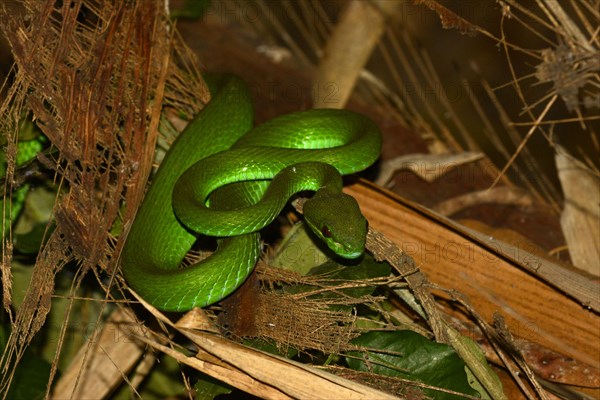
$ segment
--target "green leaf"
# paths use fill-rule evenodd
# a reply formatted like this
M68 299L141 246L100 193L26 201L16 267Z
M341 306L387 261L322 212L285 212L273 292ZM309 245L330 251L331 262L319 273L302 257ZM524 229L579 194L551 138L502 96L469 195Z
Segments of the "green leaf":
M412 331L406 330L391 332L370 332L350 341L355 345L365 348L364 352L354 351L348 353L347 362L351 369L371 372L377 374L407 379L473 396L478 396L478 392L469 385L464 363L452 348L448 345L436 343ZM463 397L429 389L421 389L426 395L439 400L459 399Z
M53 224L49 229L47 223L37 223L28 232L20 234L14 234L14 248L24 254L37 254L39 251L45 239L49 237L55 226Z
M292 227L279 246L271 264L272 266L293 271L305 276L311 269L326 262L328 259L327 255L316 245L313 239L308 233L304 224L297 224Z
M11 264L11 268L13 276L13 283L12 298L13 306L18 308L22 303L25 296L27 290L30 284L32 275L34 270L33 265L22 263L17 260L13 260Z
M170 357L163 355L160 359L160 361L147 378L140 393L142 398L166 398L180 396L186 394L186 388L181 379L181 366L177 361Z
M45 397L46 389L50 374L51 366L47 361L36 355L28 348L16 368L12 377L9 390L6 394L6 398L16 400L29 400L42 399ZM9 328L3 323L0 327L0 348L3 354L8 341ZM8 368L4 365L0 365L0 368L4 371L12 369L12 366Z
M307 276L317 276L323 280L322 284L329 286L341 286L354 281L370 279L388 276L391 271L391 266L387 263L376 262L370 255L366 254L356 265L347 265L341 264L335 261L329 261L319 266L313 268L308 272ZM372 294L378 286L374 285L352 287L320 292L311 298L336 299L345 296L354 298L358 298ZM286 292L291 293L300 293L314 290L315 286L302 284L290 286L286 288ZM342 309L346 307L338 305L337 309Z
M232 388L228 385L213 378L207 375L203 378L198 380L194 386L196 393L196 400L212 400L217 396L223 394L228 394L232 392Z
M369 255L366 254L357 265L343 265L334 261L330 261L312 269L308 275L314 276L320 275L329 280L328 284L333 285L340 285L346 282L371 279L388 276L391 271L391 266L385 262L377 262ZM372 294L376 287L375 285L367 286L340 289L339 292L351 297L357 298ZM340 295L332 292L325 292L328 297L336 296Z
M144 380L141 386L137 388L137 392L130 386L129 382L123 382L116 393L112 394L110 398L116 400L129 400L133 398L150 399L183 398L189 398L186 386L182 381L182 367L175 359L163 354L159 358L148 375Z
M47 188L41 186L33 189L28 192L25 201L25 209L15 227L15 234L24 234L31 230L38 224L46 224L52 216L54 206L56 198L56 192Z
M356 260L349 260L338 258L331 260L315 242L314 238L307 230L306 225L297 223L288 233L279 247L271 265L280 268L293 271L302 275L313 276L318 276L323 279L322 285L337 286L358 280L371 279L390 275L391 267L388 263L376 262L368 253ZM348 297L359 298L373 293L378 286L371 285L359 287L351 287L329 291L322 291L311 298L338 299L342 297ZM289 293L300 293L314 290L315 286L302 284L286 286L284 290ZM337 310L351 309L353 306L337 305L331 307Z
M20 252L24 254L36 254L42 245L44 240L48 238L55 226L48 226L48 222L51 217L56 196L55 192L44 187L38 187L25 192L24 201L24 209L14 227L13 234L14 247ZM13 198L13 207L16 201Z
M244 341L244 345L269 353L279 356L292 359L291 358L295 357L299 353L298 349L291 347L286 347L284 348L276 346L275 342L268 339L255 338L253 339L249 339Z
M7 396L8 399L18 400L22 399L27 400L43 399L45 396L47 383L50 375L51 365L43 359L34 355L30 352L26 352L23 358L17 367L10 386Z

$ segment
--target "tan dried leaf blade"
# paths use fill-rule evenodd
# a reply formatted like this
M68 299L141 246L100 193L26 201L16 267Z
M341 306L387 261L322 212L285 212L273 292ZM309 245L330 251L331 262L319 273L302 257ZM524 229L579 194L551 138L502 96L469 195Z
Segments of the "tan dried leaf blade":
M562 147L558 146L556 161L559 177L565 196L565 203L561 218L561 225L569 247L569 251L574 265L596 276L600 276L600 181L598 176L592 173L579 161L570 156Z

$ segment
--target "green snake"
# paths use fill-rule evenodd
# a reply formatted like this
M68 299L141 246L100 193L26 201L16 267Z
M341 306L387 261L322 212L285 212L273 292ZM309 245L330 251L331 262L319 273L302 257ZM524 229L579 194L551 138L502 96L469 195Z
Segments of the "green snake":
M380 155L381 135L375 124L365 116L349 111L326 109L316 109L283 115L253 128L253 107L247 88L239 78L227 76L215 80L210 86L212 98L173 143L157 171L133 222L121 255L122 271L127 282L143 299L159 309L170 311L184 311L218 302L239 287L253 270L261 251L259 231L275 219L292 195L309 190L317 192L303 205L304 220L311 229L329 248L342 257L356 258L364 251L367 223L354 199L342 192L342 175L358 172L370 166ZM183 267L181 263L200 235L217 237L217 249L210 256L195 264Z

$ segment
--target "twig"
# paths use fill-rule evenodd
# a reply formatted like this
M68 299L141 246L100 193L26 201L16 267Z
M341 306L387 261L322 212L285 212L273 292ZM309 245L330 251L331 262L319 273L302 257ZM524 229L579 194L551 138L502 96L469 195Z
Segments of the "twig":
M324 51L324 55L316 74L313 86L313 100L315 108L327 107L332 108L343 108L351 94L359 75L384 31L387 15L391 15L398 9L401 2L375 0L370 2L359 0L349 2L331 36Z

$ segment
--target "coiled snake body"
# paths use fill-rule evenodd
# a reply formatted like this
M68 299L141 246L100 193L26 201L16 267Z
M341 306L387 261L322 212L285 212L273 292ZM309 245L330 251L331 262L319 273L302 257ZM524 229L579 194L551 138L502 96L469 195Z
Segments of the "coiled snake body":
M304 205L304 219L313 232L341 257L356 258L364 251L367 224L354 199L342 193L341 174L350 174L365 169L377 159L381 145L380 133L372 121L361 115L349 111L318 109L284 115L253 128L253 110L246 86L236 77L226 77L219 82L211 100L175 141L164 158L137 214L121 256L123 272L128 284L147 301L159 309L177 311L206 306L223 299L243 283L254 267L260 254L259 230L274 220L291 196L301 191L317 191ZM212 255L196 264L181 269L180 264L200 234L218 237L217 249Z

